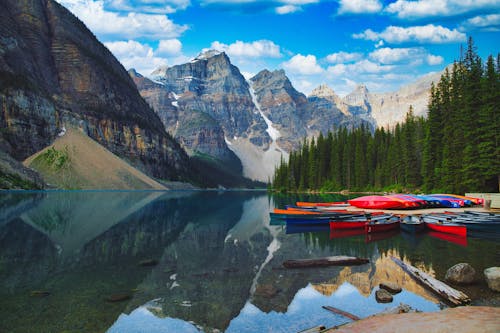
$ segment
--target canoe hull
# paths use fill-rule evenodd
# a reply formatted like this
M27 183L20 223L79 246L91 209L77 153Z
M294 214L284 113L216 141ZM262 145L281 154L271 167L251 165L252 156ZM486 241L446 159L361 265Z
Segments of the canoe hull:
M466 237L467 233L467 228L464 226L458 224L444 223L434 222L430 222L426 221L425 224L426 228L430 229L431 230L439 232L452 234L463 237Z
M364 227L367 222L366 220L362 220L358 221L330 221L330 229L333 230L356 229L360 229L364 228Z
M388 231L399 228L400 224L398 220L393 222L379 223L367 223L365 226L365 232L368 233L383 232Z

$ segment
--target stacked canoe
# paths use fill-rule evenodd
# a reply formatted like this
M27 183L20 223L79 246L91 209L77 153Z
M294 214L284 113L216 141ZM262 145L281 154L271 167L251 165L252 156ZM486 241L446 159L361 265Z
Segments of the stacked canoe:
M389 195L378 195L362 196L348 201L349 204L355 207L366 209L408 209L431 208L439 207L456 208L484 204L484 200L480 198L475 198L451 194L411 195L413 194L393 194Z
M451 237L459 237L460 239L457 243L461 244L468 235L485 235L492 237L500 238L500 214L473 211L433 213L413 215L394 214L376 211L352 210L344 209L349 203L344 202L320 203L298 202L294 205L289 205L284 209L275 209L271 214L271 224L286 224L288 233L330 230L332 239L363 234L396 232L417 233L429 229L429 235L447 240ZM450 195L424 197L405 195L393 195L389 196L368 196L356 201L350 199L349 204L353 202L358 203L360 207L375 207L376 203L386 208L399 206L408 208L431 205L435 206L442 205L442 201L459 205L465 205L482 204L480 200L465 197L455 198Z

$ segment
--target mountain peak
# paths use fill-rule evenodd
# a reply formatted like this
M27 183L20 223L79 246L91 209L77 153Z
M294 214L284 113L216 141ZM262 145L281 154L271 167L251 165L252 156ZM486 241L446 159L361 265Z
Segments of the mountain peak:
M169 67L166 65L162 65L164 66L160 66L150 74L152 78L153 77L164 77L166 74Z
M128 74L133 78L135 77L140 78L144 77L139 73L137 72L135 68L132 68L128 70Z
M225 54L224 52L213 49L208 49L210 50L202 51L195 59L194 57L193 61L200 60L207 60L213 57L223 54Z
M338 97L334 91L334 90L329 87L329 86L325 84L322 84L316 88L311 92L310 97L315 96L313 97L326 98L332 97L334 98Z

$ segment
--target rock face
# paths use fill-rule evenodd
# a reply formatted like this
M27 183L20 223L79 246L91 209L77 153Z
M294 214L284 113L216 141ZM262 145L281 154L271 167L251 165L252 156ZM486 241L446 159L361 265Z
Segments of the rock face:
M388 291L389 293L394 294L400 293L402 290L402 288L398 285L394 283L390 282L384 282L379 284L379 287Z
M157 79L164 84L166 90L172 92L178 96L178 108L182 110L190 110L199 111L207 114L217 121L223 129L227 137L250 137L256 145L266 145L269 140L265 132L265 121L255 112L255 106L252 101L248 84L237 67L233 66L226 54L210 51L200 55L188 63L171 67L165 70L164 76L156 75Z
M116 59L74 15L53 0L5 0L0 3L0 96L2 102L0 109L0 149L19 161L49 145L66 124L72 124L84 129L88 135L113 152L154 177L169 179L179 178L187 168L188 158L176 142L167 134L161 121L140 96L133 82Z
M382 303L389 303L393 301L393 297L392 296L387 290L383 289L380 289L376 291L375 295L377 302Z
M411 103L414 107L416 115L421 115L423 102L410 103L424 95L430 85L429 78L411 88L402 89L397 94L397 103L388 103L390 94L371 94L364 85L359 85L353 92L342 98L326 85L319 86L307 97L295 89L283 70L263 70L246 82L238 68L232 65L227 54L215 51L206 51L188 63L171 67L160 67L151 74L154 82L133 71L129 71L142 95L159 116L169 133L179 140L191 155L200 152L217 159L228 158L234 161L234 157L229 157L228 150L233 151L242 163L245 176L265 181L272 176L275 165L291 151L299 148L305 137L316 137L320 134L343 127L351 129L364 125L373 130L378 126L395 125L395 121L402 121ZM181 127L195 128L186 122L201 124L203 120L204 124L199 133L193 130L189 137L181 137L178 132ZM207 114L213 121L204 121Z
M491 267L484 270L484 274L486 278L489 288L495 291L500 292L500 267Z
M474 269L470 264L466 263L460 263L455 265L448 269L445 276L445 280L453 283L460 284L468 284L474 282L476 273Z
M207 113L189 109L179 108L179 102L180 96L173 92L166 89L164 85L154 82L131 69L129 73L143 97L160 118L166 129L186 150L191 155L201 154L209 156L231 165L236 173L241 173L241 163L234 153L228 148L224 138L225 136L224 131L218 122L211 116ZM158 69L155 74L158 78L162 73L166 73L167 69Z

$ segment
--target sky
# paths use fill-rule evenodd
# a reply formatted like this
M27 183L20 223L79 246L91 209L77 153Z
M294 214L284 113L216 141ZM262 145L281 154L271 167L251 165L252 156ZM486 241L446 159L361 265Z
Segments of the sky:
M461 47L466 47L468 37L472 37L479 55L484 58L491 54L495 56L500 52L500 0L263 0L56 0L77 15L126 68L134 68L146 77L159 66L171 66L187 62L204 50L213 49L224 51L247 79L264 69L273 70L284 69L296 89L308 95L319 84L327 84L342 96L350 92L359 84L365 84L370 92L395 91L425 74L440 71L460 57Z

